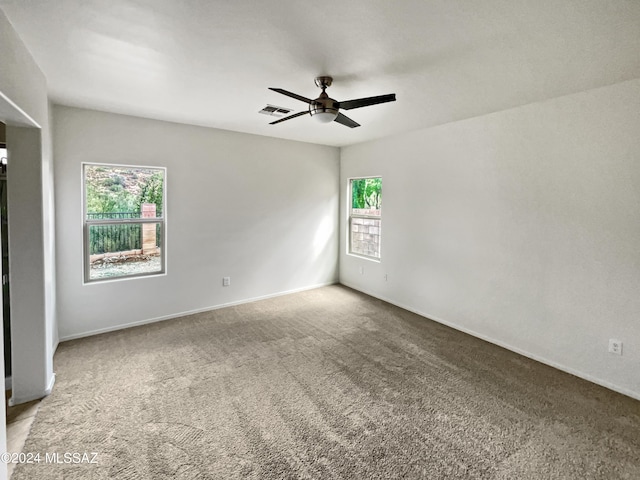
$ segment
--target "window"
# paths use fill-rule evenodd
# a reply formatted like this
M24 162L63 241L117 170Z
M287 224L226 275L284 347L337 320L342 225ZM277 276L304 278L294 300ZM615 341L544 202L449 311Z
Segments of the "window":
M160 274L165 272L165 182L166 172L165 168L109 165L83 164L84 211L84 274L85 282L90 282L118 278Z
M350 179L349 232L349 253L376 259L380 259L381 218L382 184L382 177L370 177Z

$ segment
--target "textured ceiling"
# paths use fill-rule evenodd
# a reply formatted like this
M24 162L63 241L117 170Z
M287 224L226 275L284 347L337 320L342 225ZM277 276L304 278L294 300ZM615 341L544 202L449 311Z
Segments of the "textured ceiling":
M0 0L1 7L47 77L51 99L56 103L323 144L343 146L409 130L431 126L640 77L640 0L396 0L275 0L271 1L141 0ZM352 130L336 123L318 124L306 116L273 126L267 124L275 118L256 113L268 103L301 111L307 105L266 89L277 86L314 99L319 92L312 79L319 75L332 75L335 83L327 92L337 101L396 92L398 101L345 112L363 126Z

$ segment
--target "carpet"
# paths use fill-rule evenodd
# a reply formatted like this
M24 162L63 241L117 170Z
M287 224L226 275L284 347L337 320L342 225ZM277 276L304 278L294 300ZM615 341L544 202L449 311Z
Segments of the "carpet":
M582 380L345 287L336 285L62 343L55 354L56 385L52 394L43 401L23 451L48 457L49 462L17 465L12 480L83 479L415 479L640 479L640 402Z

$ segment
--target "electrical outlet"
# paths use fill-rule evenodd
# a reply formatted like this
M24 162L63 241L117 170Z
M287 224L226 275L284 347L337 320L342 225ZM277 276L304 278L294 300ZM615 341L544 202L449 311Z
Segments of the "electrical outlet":
M362 265L359 269L361 275L364 275L364 268Z
M619 340L613 339L609 339L609 346L608 351L611 353L618 355L622 355L622 342Z
M230 286L230 277L223 277L223 286Z
M388 280L388 274L385 274L384 277L384 281L387 282Z

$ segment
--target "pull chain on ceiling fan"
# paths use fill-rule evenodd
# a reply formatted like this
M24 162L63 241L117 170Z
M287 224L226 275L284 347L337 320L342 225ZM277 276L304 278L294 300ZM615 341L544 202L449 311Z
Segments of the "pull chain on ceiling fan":
M272 125L308 114L315 118L322 123L327 123L334 121L349 127L354 128L361 125L339 112L340 109L349 110L377 104L395 101L395 94L390 94L363 98L339 102L329 97L325 89L332 85L333 77L325 76L320 76L315 79L316 85L323 90L319 97L313 100L280 88L268 88L271 90L290 97L304 102L309 105L308 111L303 111L275 121L270 123Z

